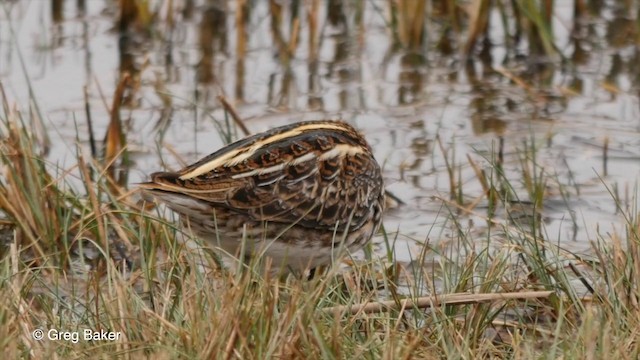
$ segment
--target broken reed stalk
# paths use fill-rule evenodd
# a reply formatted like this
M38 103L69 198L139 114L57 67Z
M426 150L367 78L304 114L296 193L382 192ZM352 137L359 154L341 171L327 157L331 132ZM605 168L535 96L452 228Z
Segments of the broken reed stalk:
M399 38L403 46L408 49L415 50L419 50L422 45L424 37L424 30L426 19L426 1L419 1L407 0L398 2L398 28Z
M106 174L115 180L115 171L114 166L116 158L123 154L126 142L120 115L120 110L125 90L129 85L131 78L129 74L125 74L116 89L113 99L110 116L110 121L104 139L104 154L103 165L106 169Z
M94 187L93 179L91 172L80 151L78 151L78 165L85 182L87 194L91 205L90 207L93 211L97 225L97 229L100 240L99 243L102 247L102 249L108 249L109 244L104 224L103 209L101 206L99 196ZM111 175L109 171L106 172Z
M118 22L118 28L120 31L124 31L128 29L131 23L135 21L139 14L139 10L137 5L135 1L131 0L123 0L119 2L120 12Z
M219 94L218 99L221 103L226 111L229 113L236 124L241 130L245 136L252 135L250 131L246 126L231 103L227 100L225 96Z
M319 13L319 9L320 5L319 0L312 0L310 6L307 16L309 35L309 53L308 57L310 62L317 61L319 51L318 47L319 41L318 37Z
M457 193L456 189L457 185L455 179L454 169L452 164L449 162L448 153L449 153L447 149L446 150L439 135L436 135L436 141L442 153L449 179L450 195L452 199L456 199L456 193ZM453 156L452 155L452 160L455 160Z
M274 0L270 0L270 8L271 24L271 28L273 40L280 53L281 57L289 55L284 52L286 48L286 43L280 29L282 22L283 12L282 5Z
M236 101L243 102L244 100L245 65L245 59L247 50L248 34L248 24L250 21L250 6L246 0L237 0L236 21L236 70L235 95Z
M478 164L472 159L470 154L467 154L467 158L470 165L475 174L479 181L483 189L483 192L488 196L490 188L488 183L486 179L483 174L482 170Z
M291 35L289 42L287 46L288 59L292 59L294 55L297 47L298 41L298 37L300 25L299 18L296 17L293 22L292 26Z
M347 312L353 315L361 313L374 313L385 312L395 310L402 311L406 310L427 308L445 305L454 305L475 304L511 300L521 300L543 298L548 298L554 291L530 291L528 292L494 293L477 294L459 293L414 298L416 299L407 298L398 302L393 300L387 301L362 303L360 304L329 307L322 310L326 312L335 312L340 313Z
M238 58L244 58L246 53L247 45L247 19L246 17L248 9L247 6L247 0L237 0L236 23L236 52Z
M93 121L92 121L90 101L89 100L88 87L83 85L83 91L85 103L85 111L86 119L88 127L89 142L91 151L92 158L95 159L97 158L97 150L96 143L94 135Z
M609 140L609 136L606 136L604 140L603 153L603 174L605 177L608 176L608 160Z

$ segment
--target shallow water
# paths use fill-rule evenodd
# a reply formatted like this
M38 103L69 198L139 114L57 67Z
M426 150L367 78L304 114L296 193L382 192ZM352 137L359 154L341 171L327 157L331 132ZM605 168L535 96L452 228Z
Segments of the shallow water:
M555 42L567 61L529 57L525 50L508 51L497 12L489 31L493 44L483 56L465 66L457 51L436 50L437 37L430 38L418 54L394 48L384 1L365 2L362 22L357 22L359 8L349 6L329 8L322 2L319 11L317 61L310 61L309 26L305 11L299 26L299 42L292 58L278 54L271 28L271 18L268 2L256 2L244 32L236 25L237 2L211 2L227 4L227 15L198 0L189 11L189 1L152 1L151 9L160 15L151 25L132 24L126 31L119 31L117 1L4 1L0 18L0 80L8 96L24 112L29 111L29 84L52 144L48 157L53 167L67 168L75 164L76 138L83 152L89 153L89 132L86 118L84 87L87 91L95 138L101 141L107 128L112 97L123 70L132 73L135 85L129 90L121 113L127 128L127 141L133 160L128 179L132 184L163 168L176 169L225 145L216 125L225 123L224 111L215 97L222 94L232 101L253 133L296 121L325 118L341 118L359 127L369 140L384 171L388 190L405 203L387 212L384 224L392 239L397 235L396 256L404 262L416 258L423 242L445 242L456 237L444 199L450 199L449 167L455 168L455 181L461 184L466 205L473 203L473 214L454 214L470 233L483 240L489 204L469 159L490 174L493 169L488 158L504 138L504 169L525 215L537 212L543 217L545 238L573 251L585 251L600 234L624 233L624 221L609 191L618 193L622 209L638 209L637 185L640 176L639 51L633 40L638 31L617 4L593 2L592 17L575 21L571 1L558 5L554 20ZM543 208L535 209L523 184L523 159L534 144L536 172L546 177ZM287 41L291 32L290 13L285 6L282 32ZM238 39L246 35L246 51L239 49ZM508 224L508 214L498 213L495 218ZM173 25L166 18L170 11L175 17Z

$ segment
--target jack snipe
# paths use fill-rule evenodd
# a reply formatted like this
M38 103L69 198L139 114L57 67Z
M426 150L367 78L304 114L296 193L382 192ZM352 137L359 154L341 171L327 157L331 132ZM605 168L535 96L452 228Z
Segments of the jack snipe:
M151 175L151 181L141 184L145 198L155 197L179 214L184 225L215 248L237 257L266 256L272 258L272 266L298 271L328 264L340 249L355 251L367 244L380 225L384 203L384 188L380 167L365 139L351 126L343 122L331 121L308 121L276 128L235 142L177 172L159 172Z

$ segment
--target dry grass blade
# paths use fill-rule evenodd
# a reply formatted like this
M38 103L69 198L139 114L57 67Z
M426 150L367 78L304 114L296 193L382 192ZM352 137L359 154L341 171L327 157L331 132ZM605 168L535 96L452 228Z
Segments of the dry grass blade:
M484 193L488 196L490 189L486 179L477 163L472 159L470 154L467 154L467 159L481 185Z
M125 89L130 85L131 77L127 74L125 74L117 87L115 92L111 109L110 120L105 136L104 143L104 158L103 165L107 170L107 174L113 179L115 179L115 173L114 164L116 160L125 150L125 146L126 142L120 114L120 110L124 95Z
M445 305L454 305L471 304L512 300L521 300L541 298L548 298L554 291L530 291L528 292L500 293L484 294L469 294L465 293L455 294L448 294L410 299L404 299L399 302L393 301L372 302L347 306L338 306L322 309L327 312L335 312L342 313L347 312L354 315L361 313L375 313L395 310L399 311L440 306Z
M457 190L457 186L455 178L455 173L454 166L450 163L449 158L449 151L445 148L441 138L438 134L436 137L436 141L440 150L441 150L445 164L446 169L448 174L449 182L450 193L451 199L456 199ZM455 155L451 155L452 159Z
M245 136L252 135L250 131L246 126L234 107L227 99L224 95L219 95L218 98L221 103L226 111L230 114L233 120L236 124L241 130Z
M17 240L22 246L33 247L39 259L44 257L44 245L54 245L46 241L42 241L43 237L47 237L55 243L62 228L57 219L61 198L57 188L48 185L55 182L47 172L44 163L33 151L33 139L22 126L19 113L15 110L8 114L9 119L6 124L8 135L0 141L0 163L5 166L1 170L3 175L0 179L0 210L18 225L19 230Z
M472 211L480 202L485 197L491 201L495 199L491 198L495 196L495 193L491 191L491 189L486 179L482 170L478 165L472 158L470 154L467 154L467 158L469 163L481 185L483 190L483 195L478 196L466 207L468 211Z
M93 122L91 114L91 110L89 98L89 94L87 86L83 86L83 91L85 107L85 113L88 129L89 141L91 152L91 154L94 159L97 158L97 149L94 134Z
M398 37L402 45L406 48L413 50L418 50L423 43L424 39L424 29L426 21L426 1L401 0L396 4L392 4L393 7L398 6L397 13Z
M535 55L542 54L549 56L556 54L562 55L557 49L554 43L554 36L551 25L551 17L553 9L553 1L549 0L542 1L525 0L515 2L526 17L525 21L529 23L529 29L527 33L530 46L530 51Z
M464 55L469 57L479 38L484 34L486 34L489 22L490 6L491 1L487 0L474 0L471 5L471 18L469 22L468 35L464 50Z

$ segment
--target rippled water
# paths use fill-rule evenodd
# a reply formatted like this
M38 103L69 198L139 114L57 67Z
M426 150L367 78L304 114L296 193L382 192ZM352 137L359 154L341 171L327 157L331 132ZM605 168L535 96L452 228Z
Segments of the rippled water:
M217 129L226 119L216 96L224 95L232 101L252 132L296 121L338 117L358 126L371 142L378 160L383 164L388 189L404 203L389 211L384 225L393 238L398 232L397 257L405 262L416 256L423 241L442 242L455 235L448 218L455 206L445 207L451 197L449 167L454 169L454 181L460 183L466 206L474 213L453 213L479 239L486 230L487 200L472 164L491 173L490 159L503 138L504 171L520 201L514 201L524 215L538 211L545 221L545 238L573 250L584 250L600 233L623 232L624 221L610 192L615 193L623 208L639 207L636 188L640 174L639 55L636 24L619 4L591 1L590 18L574 19L572 1L557 5L554 27L556 44L565 60L529 57L525 50L508 48L497 13L489 31L492 45L468 65L437 36L441 29L427 28L428 41L416 53L394 46L384 1L366 1L364 7L342 5L328 6L322 1L319 10L317 61L313 61L309 25L304 5L299 28L299 43L290 59L277 49L268 2L256 1L244 28L237 27L237 2L212 2L228 6L224 11L205 1L150 2L158 18L149 24L134 24L123 31L117 21L118 1L4 1L0 24L0 80L9 98L23 111L29 111L29 84L51 141L50 164L66 169L74 164L77 138L84 153L89 151L89 132L85 106L85 87L96 139L102 140L110 117L111 100L123 71L132 74L135 83L125 94L126 103L121 112L127 128L127 142L133 159L128 180L131 184L164 167L174 170L225 145ZM524 162L535 148L535 173L545 175L545 200L542 209L534 209L525 185ZM288 43L293 32L289 8L284 6L281 35ZM237 44L246 36L245 50Z

